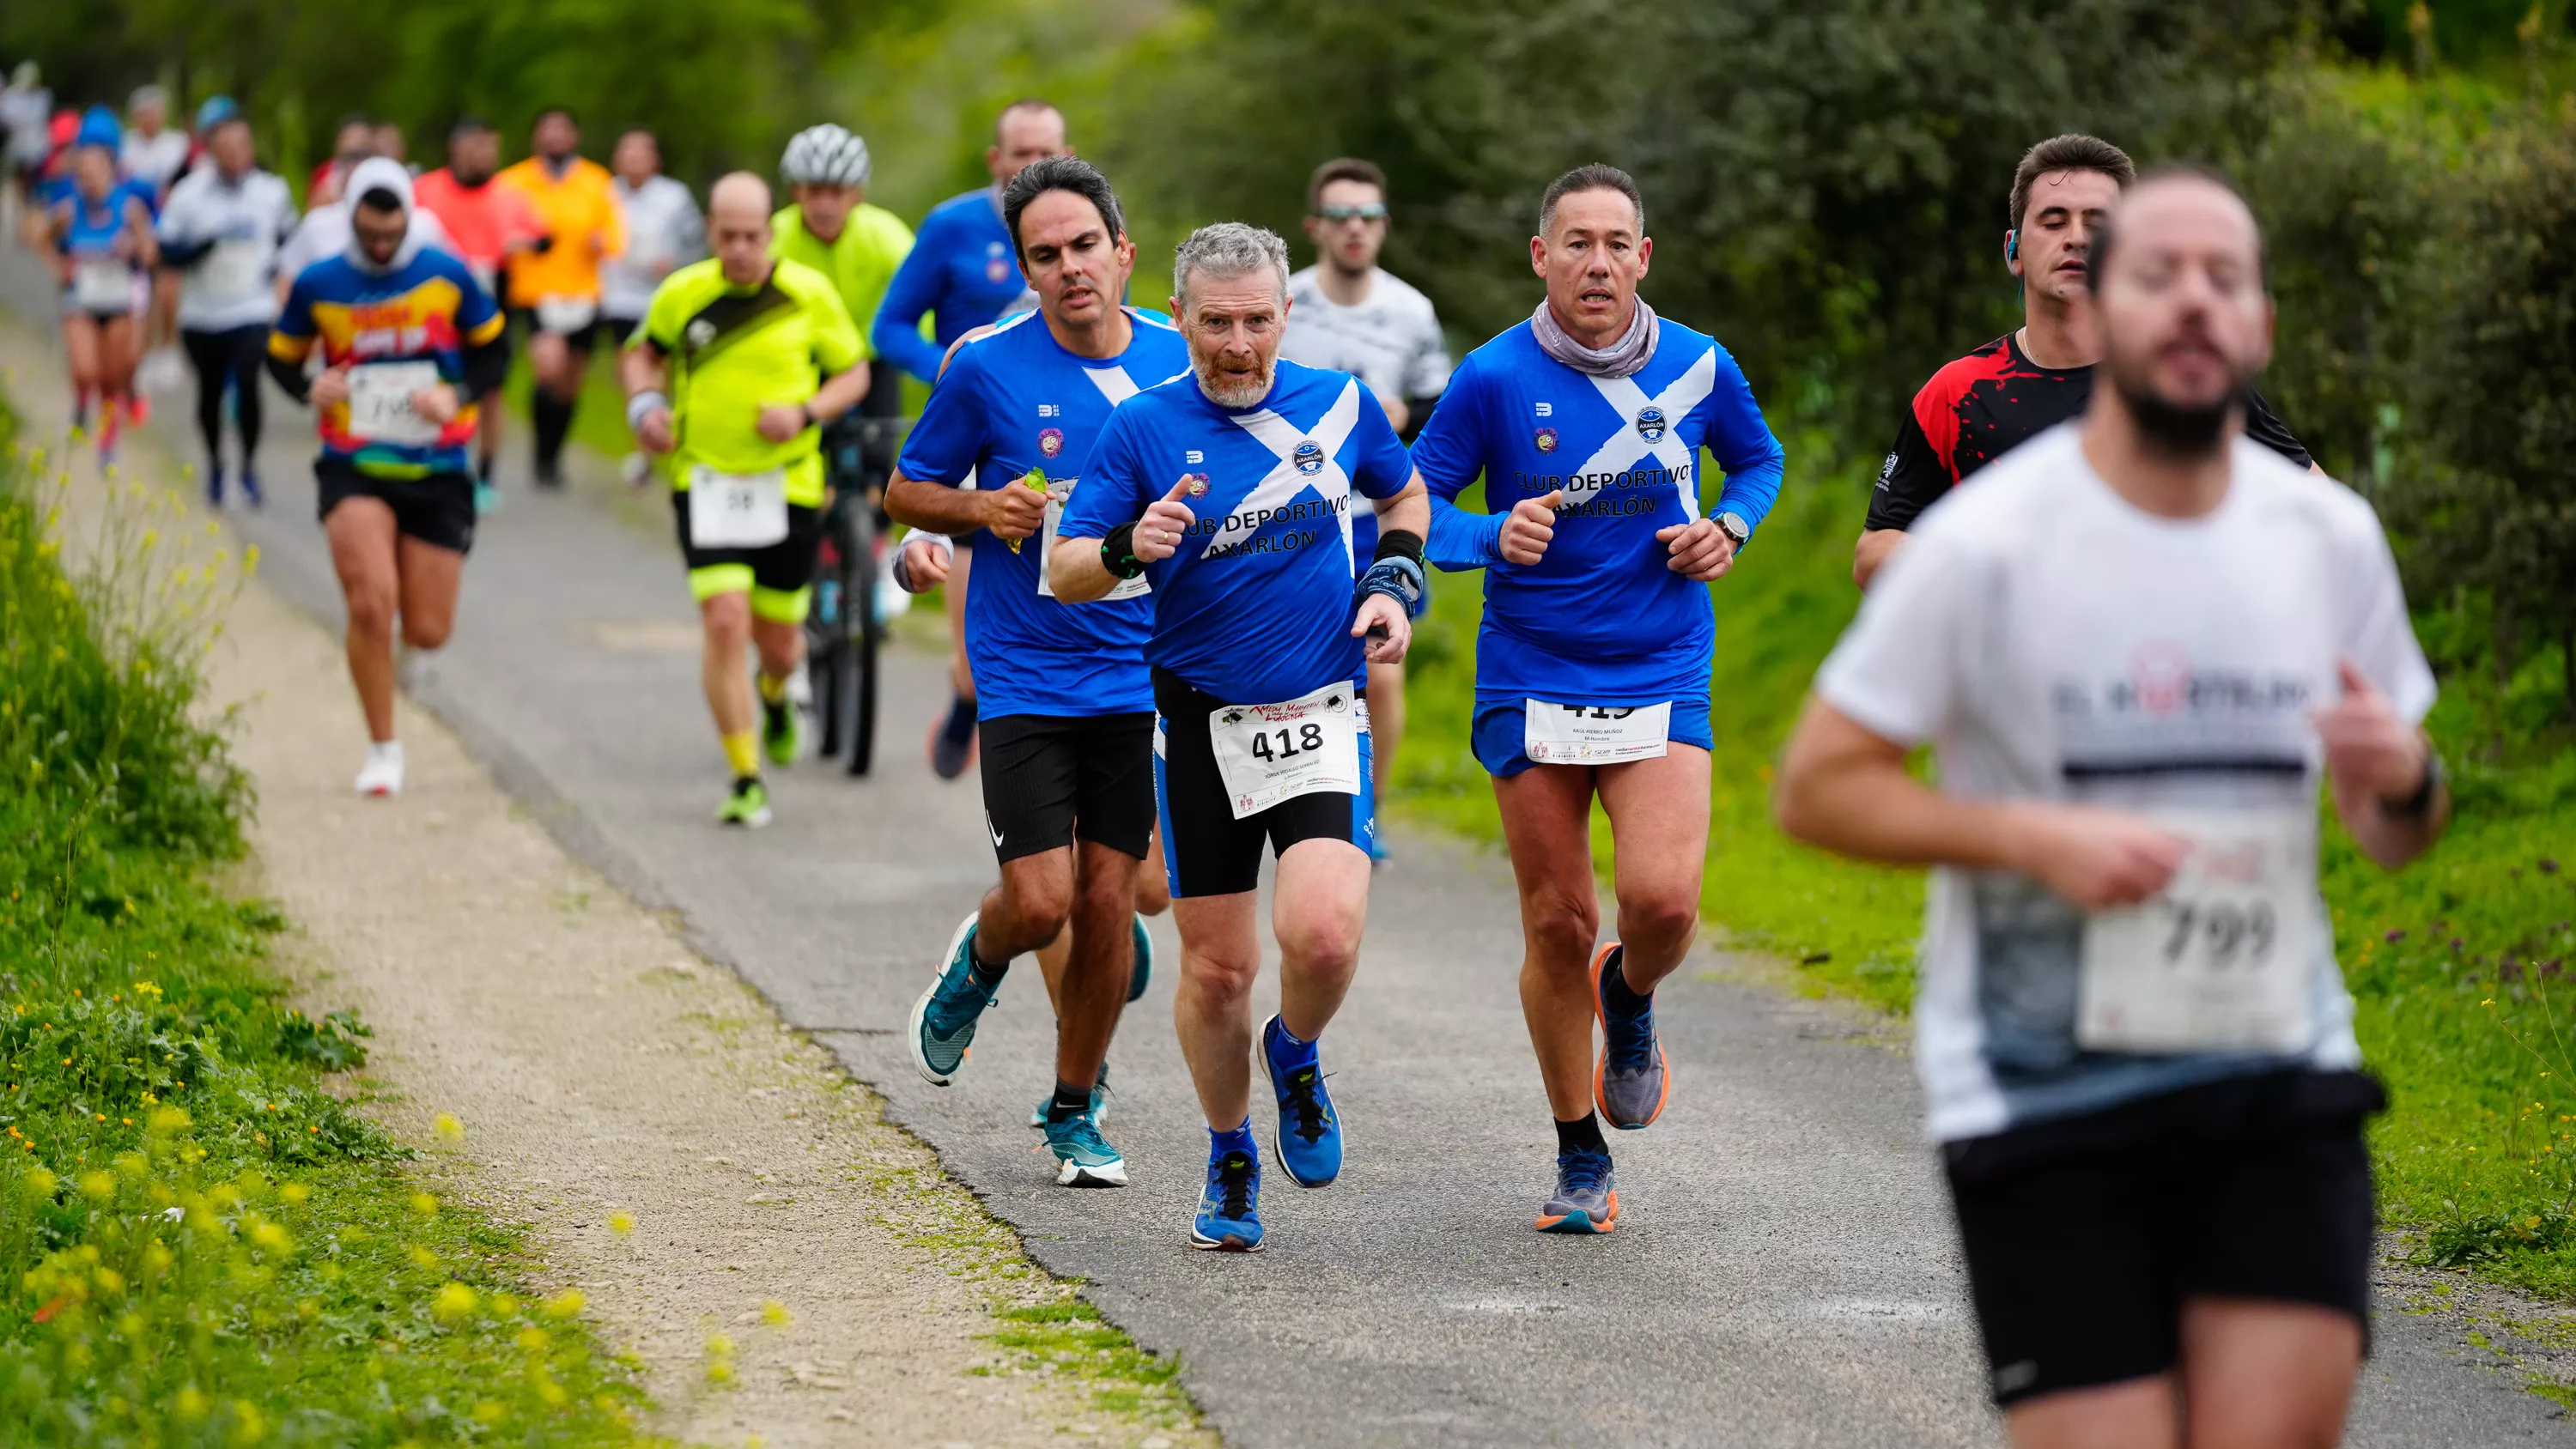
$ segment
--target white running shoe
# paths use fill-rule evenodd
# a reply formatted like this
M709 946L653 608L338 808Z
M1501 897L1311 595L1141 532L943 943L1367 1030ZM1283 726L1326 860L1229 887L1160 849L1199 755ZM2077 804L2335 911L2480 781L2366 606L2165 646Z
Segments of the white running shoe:
M399 741L371 744L366 761L355 780L356 794L367 797L389 797L399 795L404 787L405 765L402 747Z

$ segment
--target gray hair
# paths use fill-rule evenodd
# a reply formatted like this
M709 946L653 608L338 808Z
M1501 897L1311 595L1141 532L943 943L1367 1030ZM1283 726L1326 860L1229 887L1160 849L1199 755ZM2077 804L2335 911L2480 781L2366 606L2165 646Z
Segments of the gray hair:
M1222 279L1244 277L1266 266L1275 270L1279 297L1284 301L1290 268L1285 240L1267 229L1240 222L1224 222L1202 227L1182 242L1176 250L1173 275L1176 293L1186 308L1191 277L1195 272Z

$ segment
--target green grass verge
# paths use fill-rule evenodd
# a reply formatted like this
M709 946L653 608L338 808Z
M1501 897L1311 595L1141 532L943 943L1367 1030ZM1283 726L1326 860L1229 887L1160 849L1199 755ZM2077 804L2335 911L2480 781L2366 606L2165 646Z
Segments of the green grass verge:
M2444 696L2429 726L2458 772L2458 818L2427 859L2394 874L2367 863L2330 824L2324 877L2367 1062L2388 1081L2394 1106L2372 1132L2385 1213L2425 1264L2464 1267L2551 1298L2576 1299L2576 994L2562 974L2576 947L2576 750L2557 714L2555 653L2536 658L2510 682L2485 676L2482 619L2448 609L2418 612L2418 630L2443 676ZM1810 987L1902 1013L1910 1007L1922 906L1921 873L1851 865L1785 840L1768 817L1771 769L1817 667L1858 607L1849 554L1869 483L1859 467L1819 476L1797 473L1735 573L1714 587L1717 610L1712 826L1703 908L1722 938L1784 955ZM1441 575L1417 638L1408 687L1408 730L1393 789L1395 812L1493 843L1501 839L1490 784L1468 748L1478 588L1468 575ZM1792 459L1831 455L1827 439L1791 439ZM1606 824L1595 814L1596 858L1610 862Z
M275 909L226 896L215 875L240 853L249 783L225 756L221 720L202 720L199 669L235 573L172 548L183 515L138 487L120 487L97 564L63 569L41 460L0 439L0 886L0 1317L0 1437L13 1444L164 1445L628 1444L642 1400L632 1368L601 1353L581 1321L579 1294L535 1299L522 1238L479 1214L442 1207L404 1174L402 1148L325 1087L326 1073L363 1063L366 1029L349 1016L303 1017L266 963Z

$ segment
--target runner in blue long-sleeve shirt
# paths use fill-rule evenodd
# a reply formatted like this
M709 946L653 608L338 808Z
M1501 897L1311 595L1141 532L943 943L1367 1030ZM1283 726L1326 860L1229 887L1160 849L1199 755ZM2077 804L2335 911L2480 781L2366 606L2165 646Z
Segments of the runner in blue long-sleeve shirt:
M911 250L890 283L870 333L875 352L925 383L936 383L947 350L974 329L1035 306L1018 266L1000 200L1003 188L1027 165L1047 157L1070 154L1063 115L1049 102L1025 98L1006 107L996 119L994 143L985 152L992 185L941 202L924 217ZM943 779L957 779L974 757L976 690L963 647L963 613L972 551L960 547L946 582L945 599L952 642L952 704L928 742L932 768ZM919 326L925 314L932 319L931 337L925 339Z

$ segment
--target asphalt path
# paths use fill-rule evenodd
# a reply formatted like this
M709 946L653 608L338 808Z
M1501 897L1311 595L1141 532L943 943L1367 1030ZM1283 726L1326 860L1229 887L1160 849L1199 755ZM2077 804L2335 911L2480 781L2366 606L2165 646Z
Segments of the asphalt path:
M698 692L694 616L671 537L617 506L604 464L582 458L571 496L537 496L523 485L524 427L500 512L486 521L467 569L457 632L418 693L573 850L645 904L676 910L705 954L730 965L888 1100L1051 1270L1088 1280L1088 1297L1147 1348L1178 1353L1186 1386L1236 1445L1964 1445L1997 1443L1945 1202L1908 1061L1850 1013L1765 992L1706 952L1666 984L1658 1011L1677 1086L1657 1127L1616 1140L1623 1220L1608 1238L1551 1238L1529 1226L1550 1179L1554 1144L1513 988L1520 946L1507 865L1491 852L1398 830L1396 863L1377 877L1358 982L1322 1047L1350 1138L1345 1176L1312 1193L1267 1175L1267 1252L1211 1256L1186 1248L1206 1141L1170 1024L1170 971L1130 1011L1111 1055L1118 1097L1109 1130L1134 1174L1126 1191L1059 1190L1026 1116L1051 1079L1052 1024L1032 961L1009 980L957 1085L934 1089L914 1074L899 1033L951 930L995 876L974 778L944 784L928 773L920 743L944 697L943 661L929 652L894 652L877 774L856 781L818 762L776 773L776 824L747 835L711 823L726 775ZM2569 1442L2564 1419L2442 1322L2382 1311L2350 1444L2476 1446ZM313 509L308 416L272 392L267 511L228 518L263 554L263 580L334 625L342 612ZM21 254L0 262L0 291L21 318L50 326L49 297ZM153 431L174 458L195 456L174 398ZM1154 930L1167 964L1178 946L1165 917ZM362 754L353 702L348 764Z

